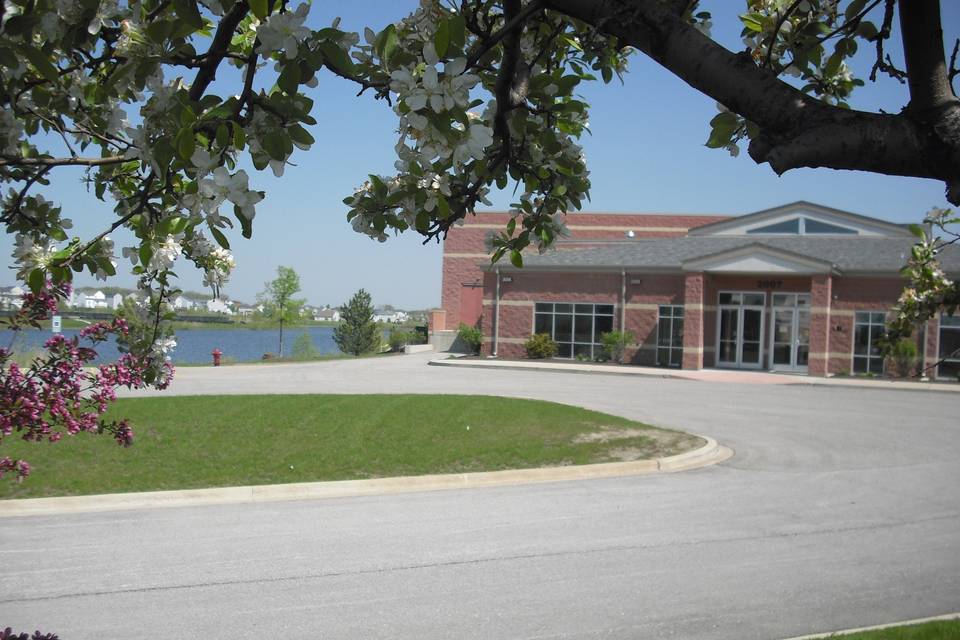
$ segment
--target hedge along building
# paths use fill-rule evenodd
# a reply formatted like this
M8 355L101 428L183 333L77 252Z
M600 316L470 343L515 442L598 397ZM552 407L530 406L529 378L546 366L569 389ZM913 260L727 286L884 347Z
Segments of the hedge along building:
M899 273L915 240L904 226L809 203L799 202L739 217L653 215L575 214L567 218L572 237L558 243L558 249L543 255L527 254L522 270L506 264L491 265L484 251L484 237L505 224L509 214L481 214L450 233L444 246L443 305L449 326L475 323L483 329L485 354L506 357L524 357L524 343L534 333L549 333L558 344L560 358L596 358L600 353L600 334L612 330L629 329L637 340L627 349L627 362L684 368L723 367L829 375L843 372L882 374L885 364L876 342L905 283ZM960 323L957 318L936 318L917 334L918 346L926 367L960 347ZM943 254L943 266L948 273L960 272L960 253L951 248ZM936 368L940 377L957 378L960 360L954 356Z

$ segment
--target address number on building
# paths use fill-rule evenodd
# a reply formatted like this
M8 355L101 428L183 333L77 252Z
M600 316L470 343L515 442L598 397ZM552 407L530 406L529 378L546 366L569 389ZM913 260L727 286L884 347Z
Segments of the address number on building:
M756 280L757 288L766 289L778 289L782 288L783 282L782 280Z

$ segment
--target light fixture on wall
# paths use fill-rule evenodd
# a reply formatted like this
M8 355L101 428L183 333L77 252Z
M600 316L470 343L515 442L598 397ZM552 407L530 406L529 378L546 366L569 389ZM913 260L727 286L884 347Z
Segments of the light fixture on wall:
M629 230L625 232L625 237L629 239L631 239L635 238L636 233L632 230Z
M630 280L630 284L633 285L639 285L643 283L643 279L636 278Z

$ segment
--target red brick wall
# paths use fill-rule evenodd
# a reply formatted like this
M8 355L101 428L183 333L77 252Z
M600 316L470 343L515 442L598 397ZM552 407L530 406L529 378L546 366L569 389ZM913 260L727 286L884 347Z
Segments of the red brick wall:
M460 290L464 284L482 279L482 265L490 263L485 244L486 235L503 229L512 216L508 213L488 212L469 217L464 225L451 229L444 242L441 307L447 311L447 327L456 328L460 321ZM559 249L584 248L578 240L603 239L624 239L624 233L628 230L633 230L636 237L669 237L685 235L688 229L728 219L726 216L651 214L572 213L566 219L566 223L571 232L571 236L557 244ZM484 297L492 297L492 291L487 291Z

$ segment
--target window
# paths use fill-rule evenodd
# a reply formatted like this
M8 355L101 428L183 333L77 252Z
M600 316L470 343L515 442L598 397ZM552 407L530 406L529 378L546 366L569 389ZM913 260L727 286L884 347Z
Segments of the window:
M804 234L851 234L856 235L858 232L854 229L839 226L808 218L804 218Z
M960 379L960 315L951 316L941 315L940 321L937 377L955 380Z
M841 226L806 217L800 217L746 230L746 234L760 234L819 235L825 234L846 235L856 235L860 233L855 229Z
M857 374L871 374L882 375L884 358L880 351L879 340L886 330L884 312L864 312L858 311L855 316L853 372Z
M683 341L684 307L680 305L660 305L659 310L656 361L657 366L682 367Z
M750 229L746 232L749 234L800 234L800 218L795 218L788 220L761 227Z
M548 333L558 345L558 358L573 358L580 355L594 360L601 355L600 335L613 330L614 305L608 304L576 303L535 303L534 333Z

